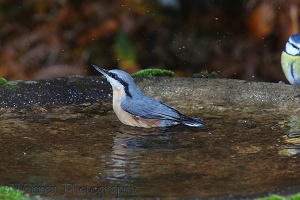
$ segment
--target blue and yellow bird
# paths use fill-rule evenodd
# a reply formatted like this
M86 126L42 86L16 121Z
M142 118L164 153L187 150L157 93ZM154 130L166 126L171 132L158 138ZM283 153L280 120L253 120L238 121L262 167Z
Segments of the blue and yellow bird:
M99 67L95 65L92 65L95 69L104 75L111 85L113 90L113 107L114 111L118 118L121 122L127 125L147 128L156 127L165 127L179 124L183 124L188 126L199 127L204 126L204 122L202 120L192 117L187 116L183 114L171 107L166 104L161 102L142 93L136 85L132 77L127 73L121 70L113 69L115 70L106 70Z
M283 71L285 75L289 82L293 85L300 85L300 34L293 34L289 39L286 44L281 56L281 63Z

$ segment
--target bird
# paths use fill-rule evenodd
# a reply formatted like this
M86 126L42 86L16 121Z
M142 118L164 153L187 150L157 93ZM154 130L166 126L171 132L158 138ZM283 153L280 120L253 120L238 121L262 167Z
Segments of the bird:
M107 70L99 67L95 65L92 65L97 71L104 75L112 87L113 93L113 109L119 120L124 124L131 126L141 127L145 128L162 127L168 127L181 124L193 127L201 127L206 124L200 119L194 117L190 117L183 114L176 110L170 106L162 102L151 97L147 96L138 88L130 74L118 69Z
M300 85L300 34L295 34L291 35L286 44L281 56L281 63L283 71L288 81L293 85Z

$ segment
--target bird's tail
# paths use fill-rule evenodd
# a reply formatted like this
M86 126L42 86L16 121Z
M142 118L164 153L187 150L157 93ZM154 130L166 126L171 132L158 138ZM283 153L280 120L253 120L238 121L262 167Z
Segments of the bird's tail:
M190 117L188 116L182 115L180 119L181 124L183 124L189 126L196 127L200 127L205 125L205 122L199 119L194 117Z

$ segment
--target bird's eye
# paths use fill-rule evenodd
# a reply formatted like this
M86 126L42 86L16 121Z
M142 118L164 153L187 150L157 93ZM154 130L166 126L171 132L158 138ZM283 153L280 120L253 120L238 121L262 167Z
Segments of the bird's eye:
M109 73L109 76L115 79L119 78L118 77L117 74L113 73Z

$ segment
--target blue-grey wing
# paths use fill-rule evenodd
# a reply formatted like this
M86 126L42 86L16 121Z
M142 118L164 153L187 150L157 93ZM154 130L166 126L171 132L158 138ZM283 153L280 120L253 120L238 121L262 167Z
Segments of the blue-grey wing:
M180 116L183 115L171 107L157 100L150 98L143 98L141 99L131 99L121 103L121 105L122 109L133 115L137 117L149 119L153 119L172 120L176 120L174 121L180 120Z

